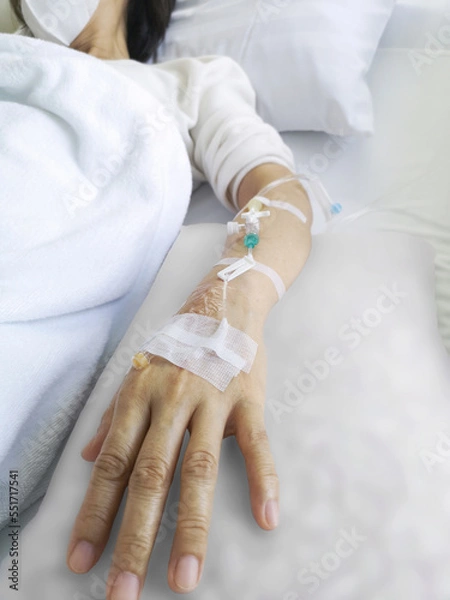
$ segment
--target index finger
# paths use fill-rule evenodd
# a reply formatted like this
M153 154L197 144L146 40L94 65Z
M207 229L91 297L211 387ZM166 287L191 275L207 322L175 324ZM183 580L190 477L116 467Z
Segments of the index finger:
M107 543L111 528L127 484L128 478L142 442L147 431L150 420L150 406L145 403L129 402L130 398L135 397L142 392L136 382L125 380L118 393L111 427L93 467L88 487L74 524L67 552L67 563L70 569L77 573L85 573L97 562Z

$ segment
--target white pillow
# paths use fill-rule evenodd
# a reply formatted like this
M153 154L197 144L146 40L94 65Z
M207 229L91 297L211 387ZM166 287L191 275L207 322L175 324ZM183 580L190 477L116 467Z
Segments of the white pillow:
M193 600L302 600L314 592L315 600L443 600L448 599L450 550L450 497L448 481L450 470L450 365L437 330L434 297L433 252L427 243L401 233L317 235L308 265L270 315L265 331L268 362L266 423L281 483L281 521L277 530L269 533L258 528L251 514L244 462L233 437L224 440L206 563L201 584L190 596ZM183 228L149 294L88 401L65 448L38 514L23 530L20 539L21 598L44 598L48 600L88 600L104 598L105 583L124 503L101 561L85 577L72 574L64 564L71 527L87 488L91 467L78 454L96 429L101 416L126 371L141 330L154 327L176 311L215 262L226 235L226 225L202 224ZM168 589L166 576L180 486L178 465L141 600L166 600L180 597ZM19 597L4 586L6 600ZM284 407L275 419L275 402ZM323 575L314 575L315 563Z
M188 56L225 55L235 59L246 71L257 93L259 111L262 117L280 131L315 130L340 135L356 133L373 133L373 119L371 95L365 79L384 29L391 15L396 0L348 0L337 2L333 0L178 0L166 38L159 55L161 61Z

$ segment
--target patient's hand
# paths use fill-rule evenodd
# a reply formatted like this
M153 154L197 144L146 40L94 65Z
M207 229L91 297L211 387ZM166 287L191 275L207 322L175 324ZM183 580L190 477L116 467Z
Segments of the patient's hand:
M254 302L251 306L246 293L228 293L227 318L231 324L247 332L258 344L258 351L250 374L242 372L231 381L225 392L221 392L208 382L160 357L152 356L150 364L142 371L131 369L104 416L97 435L82 452L84 458L95 462L86 496L76 520L68 550L68 564L77 573L85 573L97 562L105 547L124 492L128 485L128 495L107 584L107 600L136 600L143 587L145 576L186 429L190 431L190 439L182 462L180 502L177 525L168 568L168 583L174 592L191 592L198 584L203 569L222 439L234 434L246 461L252 510L258 525L264 529L272 529L277 526L278 500L278 480L264 424L264 411L266 376L266 355L263 337L264 319L256 317ZM211 278L210 291L205 295L194 293L179 312L196 312L221 319L222 314L214 314L219 290L216 278ZM76 543L81 541L81 550L71 555Z

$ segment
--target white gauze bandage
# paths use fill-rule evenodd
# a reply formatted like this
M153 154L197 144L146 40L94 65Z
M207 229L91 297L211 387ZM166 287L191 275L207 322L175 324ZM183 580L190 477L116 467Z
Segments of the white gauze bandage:
M44 40L68 46L74 41L83 30L91 19L99 4L99 0L21 0L21 6L23 15L25 22L35 37Z
M193 373L208 381L223 393L232 379L242 371L249 373L253 364L257 352L258 344L248 334L235 328L229 324L226 318L220 320L207 316L194 313L185 313L174 316L168 321L144 343L140 349L139 353L149 353L163 357L172 363Z

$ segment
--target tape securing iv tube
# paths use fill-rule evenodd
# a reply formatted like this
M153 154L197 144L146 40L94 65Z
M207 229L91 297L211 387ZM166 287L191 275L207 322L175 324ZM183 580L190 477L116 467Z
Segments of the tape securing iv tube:
M230 325L225 315L221 320L195 313L182 313L174 316L152 335L133 358L133 367L138 370L146 367L150 361L145 354L161 356L172 363L201 377L209 382L222 392L227 388L232 379L242 371L249 374L259 346L248 334ZM284 283L276 271L267 265L255 261L252 250L260 243L259 233L260 229L259 219L271 215L269 210L261 210L263 206L276 208L288 211L307 225L308 219L300 209L290 203L277 200L269 200L263 195L279 185L290 181L310 178L299 176L290 176L270 183L246 204L247 212L243 212L238 216L244 219L246 223L228 222L227 227L229 235L238 234L242 229L246 232L242 242L249 253L241 258L231 257L221 259L216 265L229 265L216 274L224 283L224 303L228 282L251 269L255 269L269 277L272 281L280 300L286 291ZM309 181L318 195L329 216L340 213L341 206L333 203L320 182Z
M311 176L304 173L299 173L295 175L290 175L270 183L258 192L264 198L265 194L282 184L294 181L301 182L309 197L315 198L324 213L325 217L327 221L340 214L343 208L341 204L332 200L323 184L317 176ZM288 203L276 201L273 205L288 210L294 214L298 210L294 206L289 207ZM263 203L267 205L268 202ZM302 217L298 214L299 218Z
M221 320L207 316L194 313L185 313L175 315L170 319L148 340L141 347L136 357L141 357L148 353L163 357L170 362L195 374L208 381L223 393L231 381L235 377L242 371L249 373L253 364L257 352L258 344L246 333L231 326L225 317ZM146 363L138 364L141 368Z
M275 270L268 266L258 262L253 259L253 269L262 273L268 276L272 281L277 292L278 298L280 301L286 291L285 285L281 278ZM214 266L219 265L231 265L242 259L234 257L230 257L219 260Z
M304 223L307 224L307 218L302 211L293 205L289 203L281 201L273 200L269 200L262 196L258 195L253 198L253 200L257 200L263 204L267 206L272 206L276 208L280 208L288 211L292 213Z

